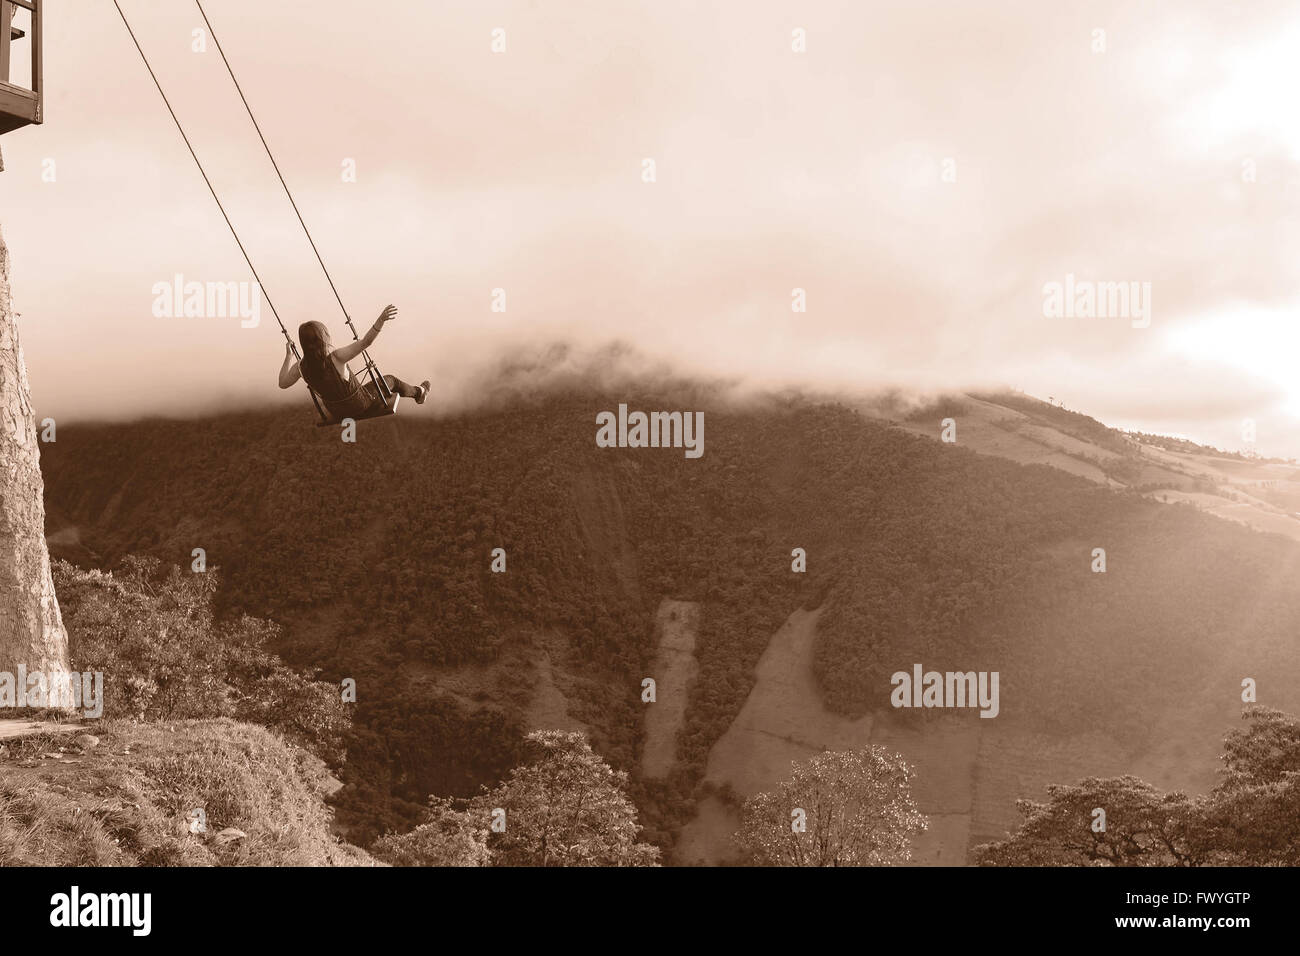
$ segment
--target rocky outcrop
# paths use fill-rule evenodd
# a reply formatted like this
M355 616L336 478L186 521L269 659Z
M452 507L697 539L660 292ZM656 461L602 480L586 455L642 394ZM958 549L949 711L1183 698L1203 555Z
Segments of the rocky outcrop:
M0 234L0 672L16 673L20 664L29 672L42 671L47 679L68 669L67 640L55 593L44 534L43 482L39 464L39 434L30 398L29 386L11 302L8 253Z

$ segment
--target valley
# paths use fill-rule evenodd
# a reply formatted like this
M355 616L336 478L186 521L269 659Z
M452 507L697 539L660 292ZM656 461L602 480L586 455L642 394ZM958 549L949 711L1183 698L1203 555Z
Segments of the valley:
M1295 708L1300 599L1288 585L1300 567L1299 522L1286 514L1297 478L1294 466L1156 444L1024 396L959 396L905 411L792 398L709 404L710 454L686 463L674 449L598 450L591 439L592 412L633 397L636 407L691 407L674 393L615 396L577 391L431 421L394 421L364 432L355 450L305 428L295 413L259 413L215 419L66 427L44 455L50 551L85 566L115 567L128 554L147 554L188 569L191 549L202 546L218 575L221 613L263 616L280 624L279 653L331 681L353 676L360 690L337 802L339 822L361 844L386 829L410 826L430 793L468 796L502 778L528 729L582 730L611 765L628 771L646 835L679 864L733 862L738 801L783 779L793 759L873 743L895 749L916 766L915 797L931 823L914 848L915 864L961 865L971 848L1016 826L1015 801L1083 776L1135 773L1159 786L1201 792L1214 783L1217 738L1240 714L1240 678L1254 675L1271 705ZM889 675L918 661L937 670L998 671L1002 679L999 715L891 710ZM509 553L508 573L492 574L488 556L498 547ZM938 422L957 420L957 444L940 443ZM808 573L790 571L793 546L807 549ZM1108 573L1090 573L1090 553L1106 548ZM658 682L654 705L639 698L646 675Z

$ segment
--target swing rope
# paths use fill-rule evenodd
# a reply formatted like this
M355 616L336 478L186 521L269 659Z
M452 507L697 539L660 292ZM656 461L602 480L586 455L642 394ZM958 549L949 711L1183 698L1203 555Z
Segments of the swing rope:
M197 154L127 18L118 1L113 0L116 9L134 45L189 152L249 268L253 275L296 361L301 362L302 358L297 345L288 332L248 252L230 218L213 184ZM390 397L386 382L377 376L373 361L367 353L362 351L373 381L376 378L381 392L386 398ZM323 422L329 419L315 391L308 386L308 390L318 413ZM263 144L279 176L279 168L263 137ZM350 318L344 308L345 319L355 338L359 339ZM326 276L341 306L342 302L334 285L332 278L326 269ZM281 175L281 182L296 212L299 211ZM306 234L315 252L316 246L309 233ZM299 213L298 218L306 233L306 227ZM317 251L317 258L324 270L324 264ZM231 71L232 81L236 78ZM223 62L226 57L222 51ZM241 100L244 95L240 89ZM258 127L259 138L262 133ZM203 19L207 22L206 12ZM235 83L238 90L237 79ZM249 109L250 119L252 114ZM210 22L208 26L211 32Z
M117 0L112 0L162 99L194 161L249 267L290 346L296 359L301 359L296 346L285 327L250 257L193 147L143 50Z
M297 205L278 164L257 120L200 0L195 0L196 4L230 77L301 226L343 314L345 320L356 341L360 338L329 271ZM376 374L375 364L366 350L362 354L372 380L386 400L391 397L386 382Z

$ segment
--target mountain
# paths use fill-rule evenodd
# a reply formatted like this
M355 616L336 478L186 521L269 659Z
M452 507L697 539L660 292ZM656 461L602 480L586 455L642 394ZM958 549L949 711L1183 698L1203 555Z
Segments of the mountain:
M354 445L297 410L62 428L42 453L51 551L69 560L113 566L128 554L151 554L189 570L200 547L208 566L222 569L221 611L272 618L284 627L280 656L331 681L357 680L357 702L337 812L353 843L414 824L429 793L468 795L508 771L529 728L583 729L611 765L628 770L647 833L674 863L728 860L737 798L776 783L796 760L825 748L885 742L917 765L917 797L932 826L917 849L921 862L962 863L970 846L1004 835L1017 821L1013 801L1080 775L1132 772L1164 788L1206 789L1214 779L1213 742L1240 711L1243 678L1257 680L1261 702L1295 710L1300 599L1291 587L1300 547L1285 531L1296 468L1113 431L1087 417L1018 395L952 396L919 407L896 398L854 402L783 396L733 401L705 387L678 384L617 390L559 388L436 419L427 410L359 424ZM680 448L598 448L597 413L628 409L704 411L704 455L689 459ZM890 707L893 673L924 670L999 673L999 714ZM956 420L956 443L938 440L947 417ZM792 571L794 548L806 552L806 572ZM655 679L655 702L644 701L646 677Z
M1295 461L1225 452L1180 438L1116 430L1080 413L1017 393L1004 392L958 396L911 414L906 425L921 434L937 435L937 427L930 422L938 412L960 416L963 445L979 452L1020 462L1047 464L1110 487L1132 489L1164 502L1188 502L1207 512L1261 530L1300 540L1300 470Z

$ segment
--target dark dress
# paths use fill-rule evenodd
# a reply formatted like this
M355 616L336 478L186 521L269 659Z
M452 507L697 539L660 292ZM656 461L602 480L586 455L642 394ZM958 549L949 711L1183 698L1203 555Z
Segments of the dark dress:
M300 370L308 386L315 392L330 415L336 419L362 416L385 404L373 382L363 383L359 378L345 379L328 355L322 360L308 355L300 363Z

